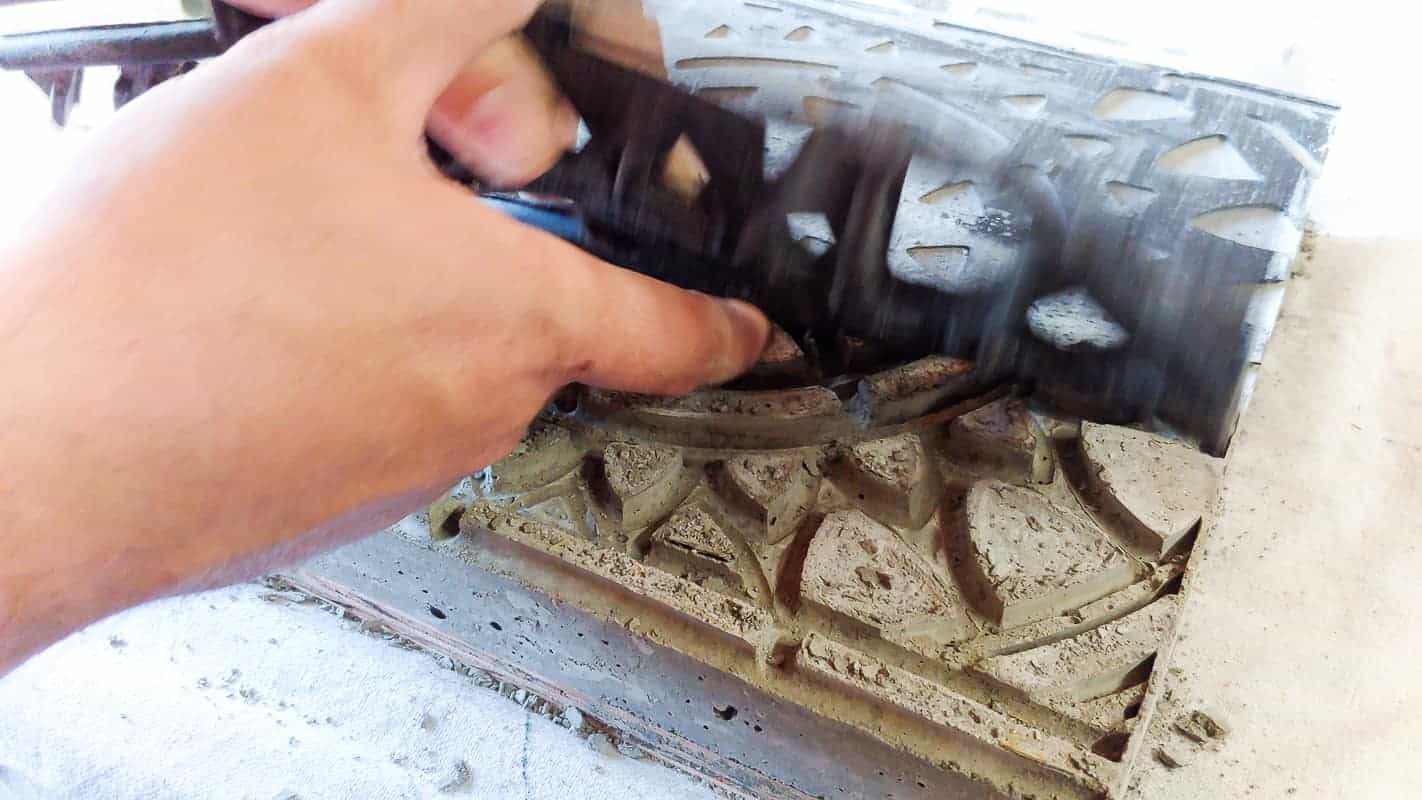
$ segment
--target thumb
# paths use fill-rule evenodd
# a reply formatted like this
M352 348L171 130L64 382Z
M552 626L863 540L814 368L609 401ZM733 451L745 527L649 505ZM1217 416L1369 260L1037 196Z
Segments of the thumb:
M770 336L770 323L760 311L748 304L689 291L607 263L540 231L529 231L538 243L531 248L543 264L556 264L561 275L577 275L577 279L557 282L562 291L547 300L558 309L553 318L559 320L563 372L558 383L579 382L609 389L661 395L680 395L702 386L727 381L755 365Z

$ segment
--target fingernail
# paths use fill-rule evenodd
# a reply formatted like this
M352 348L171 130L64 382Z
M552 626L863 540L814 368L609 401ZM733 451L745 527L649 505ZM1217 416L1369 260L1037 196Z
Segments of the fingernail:
M583 122L581 115L569 102L561 101L555 116L555 123L560 143L564 150L577 150L579 145L580 127Z
M497 86L476 99L467 110L460 121L461 126L468 135L496 146L504 144L500 139L506 139L506 126L510 103L503 86Z

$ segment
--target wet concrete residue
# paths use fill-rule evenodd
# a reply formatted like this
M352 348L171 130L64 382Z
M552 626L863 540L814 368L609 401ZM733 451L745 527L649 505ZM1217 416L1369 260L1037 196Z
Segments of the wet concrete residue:
M1084 424L1081 438L1081 451L1088 468L1087 477L1105 504L1129 522L1136 537L1158 556L1166 555L1186 536L1194 530L1216 497L1222 464L1220 459L1210 457L1160 436L1120 427Z
M982 386L970 364L946 358L885 368L846 382L782 390L726 388L676 400L584 390L575 414L550 418L521 449L493 468L493 489L463 512L441 505L435 525L453 518L464 533L485 529L574 568L546 588L562 599L581 597L576 576L621 587L619 596L665 608L726 639L726 647L709 651L679 627L658 625L654 613L638 614L640 634L849 725L906 752L941 763L952 736L967 735L1006 760L1000 767L975 771L963 757L946 766L997 787L1036 785L1040 797L1090 796L1122 756L1156 659L1174 626L1182 550L1212 501L1219 464L1179 444L1133 430L1043 417L1006 391L953 407L942 400ZM957 714L924 709L929 697L941 709L989 708L1025 733L1012 741ZM898 415L923 408L919 423L875 425L875 413ZM816 677L807 685L795 675L804 668Z
M1039 490L998 483L977 484L969 493L965 508L966 526L969 545L968 573L973 576L973 594L997 624L1007 629L1079 607L1130 584L1135 576L1131 562L1079 511L1066 502Z
M843 614L881 631L925 629L947 622L953 615L953 601L934 576L930 565L891 530L857 511L831 513L813 539L803 567L800 597L835 612Z
M1026 311L1027 327L1037 339L1064 351L1083 349L1102 351L1121 349L1130 341L1130 334L1121 324L1112 318L1103 306L1083 287L1074 287L1036 300Z

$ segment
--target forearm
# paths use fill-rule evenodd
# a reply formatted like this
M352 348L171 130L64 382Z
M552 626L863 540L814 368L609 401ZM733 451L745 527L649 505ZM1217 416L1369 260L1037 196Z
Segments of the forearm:
M42 274L27 256L12 249L5 253L0 286L0 367L5 373L5 389L0 398L0 503L6 523L0 541L0 673L49 642L99 616L107 603L116 607L141 601L156 591L161 568L142 568L149 548L162 549L158 542L123 542L119 520L130 513L121 505L113 505L114 486L133 479L128 469L105 461L104 432L94 415L80 410L96 401L93 382L74 374L74 354L64 339L60 311L47 301L54 288L42 285Z
M4 369L6 391L0 395L0 498L6 523L0 541L0 671L51 641L118 608L142 602L173 586L191 562L171 517L191 511L183 483L196 467L163 459L163 437L155 436L152 421L171 411L159 396L166 381L136 373L131 354L140 331L130 329L103 336L104 326L91 327L85 313L86 294L63 276L83 274L82 230L74 246L66 249L37 235L0 251L0 320L0 369ZM167 476L171 490L159 493L151 485L155 467ZM132 397L118 384L146 384L142 396ZM150 420L135 419L133 408L148 405Z

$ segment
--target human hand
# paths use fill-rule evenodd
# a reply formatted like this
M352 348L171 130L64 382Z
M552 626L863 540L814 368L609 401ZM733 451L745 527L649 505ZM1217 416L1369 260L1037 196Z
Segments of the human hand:
M440 177L424 157L425 126L478 174L504 184L529 179L547 167L571 138L576 120L523 44L509 37L533 11L530 0L324 0L245 39L228 54L137 99L100 132L0 259L0 359L8 385L0 403L0 472L9 532L0 538L0 668L84 623L157 595L222 582L389 523L440 489L507 452L556 388L573 381L638 392L677 393L730 378L753 363L768 333L765 319L750 307L690 293L611 266L485 207L469 191ZM282 0L249 0L254 11L285 12L307 4Z

